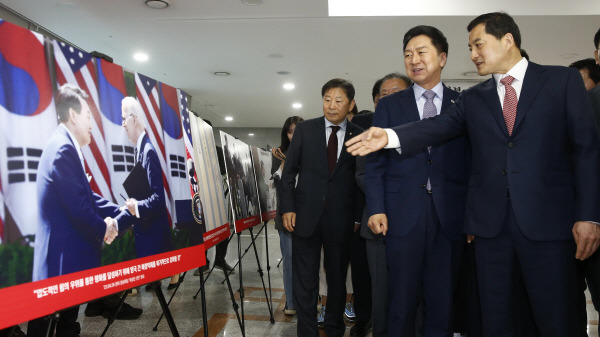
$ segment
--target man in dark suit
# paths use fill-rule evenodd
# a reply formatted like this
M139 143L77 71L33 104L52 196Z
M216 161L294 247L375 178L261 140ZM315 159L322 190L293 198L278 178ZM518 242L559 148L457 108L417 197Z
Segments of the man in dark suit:
M356 194L355 171L355 159L345 151L344 140L359 134L362 130L345 119L354 106L354 86L344 79L334 79L327 82L322 89L324 117L307 120L297 125L287 154L282 177L282 188L280 210L285 228L292 233L293 296L298 316L297 332L299 336L319 336L316 319L321 246L324 250L324 266L326 271L328 288L328 298L325 317L325 330L328 336L343 336L345 328L342 318L346 293L345 282L347 272L349 253L348 249L353 229L354 219L354 199Z
M146 173L151 190L151 194L143 200L138 200L131 198L126 201L126 205L130 212L138 219L133 228L135 239L136 253L138 258L166 252L172 249L171 237L166 205L162 171L158 156L145 131L145 124L142 118L143 111L138 101L132 97L125 97L122 102L122 124L126 131L129 140L136 145L136 162L140 162ZM119 226L120 233L125 230L127 226Z
M40 211L40 221L35 240L33 270L33 281L35 281L101 266L101 256L102 242L111 243L117 234L112 218L117 216L127 218L126 210L121 214L118 207L92 192L85 169L81 147L88 145L91 141L91 112L85 99L88 95L78 87L67 84L59 88L56 100L58 119L60 123L44 149L41 157L36 181L37 199ZM79 306L62 311L55 336L78 336L80 329L77 319ZM28 329L28 336L45 336L49 322L39 319L30 322Z
M387 257L389 297L388 334L392 336L414 336L418 304L424 302L423 336L448 336L451 332L453 295L462 252L462 234L469 165L468 140L463 136L438 146L424 149L411 155L400 153L394 149L376 152L367 158L365 179L369 224L377 229L385 222L388 227L385 244ZM393 127L445 113L459 94L445 87L441 81L441 72L447 61L448 43L442 32L432 26L416 26L406 33L403 40L404 64L408 75L414 83L410 88L381 99L374 115L373 126L385 128Z
M575 259L586 259L597 249L600 239L600 175L600 143L592 121L592 109L579 73L574 69L538 65L522 58L520 51L520 32L514 20L507 13L488 13L475 18L468 26L471 57L481 75L493 74L493 78L464 91L449 112L433 118L396 127L390 130L374 128L347 143L352 154L365 154L385 146L399 148L404 155L416 154L429 145L437 145L467 132L470 140L472 157L466 208L466 233L474 236L476 265L481 301L482 325L485 336L515 336L516 290L523 285L532 308L535 323L541 336L580 336L583 332L577 322L577 306L578 292Z
M368 262L368 272L366 276L370 278L371 292L370 296L372 302L370 316L372 323L372 333L373 337L387 336L388 296L388 281L387 264L385 256L385 242L382 234L374 234L368 226L368 213L365 206L365 180L364 175L366 158L361 157L357 158L356 169L356 174L357 184L360 190L357 198L363 201L360 205L357 203L362 216L360 230L360 235L364 242L366 258ZM388 95L405 89L411 85L412 81L407 77L398 73L391 73L376 82L376 90L378 97ZM371 127L374 113L358 114L353 118L352 122L365 130ZM353 330L356 331L356 335L361 336L360 332L368 332L361 328L359 320L351 330L351 337ZM373 100L376 109L378 101L375 100L375 94L373 94ZM354 277L355 269L352 265L353 281L354 287ZM355 246L352 250L357 250ZM358 308L357 311L356 309L358 319Z

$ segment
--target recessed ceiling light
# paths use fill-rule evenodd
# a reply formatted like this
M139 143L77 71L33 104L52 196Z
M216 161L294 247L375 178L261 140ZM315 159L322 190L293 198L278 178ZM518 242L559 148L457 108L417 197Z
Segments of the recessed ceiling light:
M298 109L302 108L302 104L300 103L293 103L292 106L294 109Z
M479 76L479 75L477 71L467 71L469 72L464 72L463 75L469 77L474 77Z
M278 71L277 74L282 75L288 75L291 73L288 71Z
M261 0L242 0L242 3L253 6L256 5L260 5L264 2Z
M273 53L266 56L269 56L267 57L274 58L283 58L283 55L278 53Z
M139 62L146 62L149 58L149 57L146 53L140 52L138 52L133 55L133 57L134 59Z
M229 122L234 120L234 118L230 116L226 116L224 119Z
M283 89L287 90L289 91L294 89L295 87L296 86L292 83L286 83L284 84L283 85Z
M248 136L253 136L256 134L252 133L249 133Z
M219 76L230 76L230 73L225 71L216 71L218 72L214 72L214 75Z
M145 5L153 9L162 9L166 8L170 6L170 1L168 0L144 0Z

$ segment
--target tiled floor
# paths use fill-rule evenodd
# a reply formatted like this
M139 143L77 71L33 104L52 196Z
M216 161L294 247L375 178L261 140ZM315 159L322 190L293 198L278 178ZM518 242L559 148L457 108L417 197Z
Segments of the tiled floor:
M244 308L246 336L296 336L296 317L287 316L283 314L284 301L282 269L277 267L280 257L278 233L270 222L268 228L268 238L271 272L271 290L273 301L275 323L271 325L269 312L257 267L256 259L253 250L249 250L243 260L243 282L245 291ZM232 304L222 270L214 269L206 283L209 336L242 336ZM166 321L162 319L155 332L153 329L162 312L155 293L145 291L142 286L139 294L127 298L127 303L144 309L144 313L138 320L126 321L115 321L106 334L107 337L116 336L137 337L163 337L172 336ZM200 296L196 299L192 298L199 289L199 277L193 277L193 269L186 276L170 305L171 312L180 336L204 337L202 326L202 316ZM83 314L84 306L81 306L79 321L82 326L82 337L100 336L106 324L106 319L99 317L88 318ZM598 337L598 313L594 310L588 293L589 337ZM264 280L267 285L265 236L262 232L256 241L260 262L264 271ZM232 267L237 261L237 237L233 238L228 248L227 261ZM239 275L237 271L231 277L232 287L239 306ZM242 252L244 252L251 241L248 230L241 235ZM164 293L168 301L173 291L165 291L169 280L162 280ZM209 260L214 261L212 256L214 249L210 249ZM345 336L349 336L350 327L348 327ZM320 335L325 336L322 330Z

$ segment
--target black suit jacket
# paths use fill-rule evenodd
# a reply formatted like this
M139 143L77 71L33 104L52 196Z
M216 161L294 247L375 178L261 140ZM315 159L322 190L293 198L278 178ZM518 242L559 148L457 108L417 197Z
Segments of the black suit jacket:
M429 119L394 127L399 137L403 154L418 153L426 146L438 144L465 132L469 135L472 157L466 208L466 233L488 238L495 237L501 231L508 202L512 207L519 227L525 236L532 240L548 241L573 239L572 228L575 221L600 221L600 144L592 116L592 108L580 75L575 69L555 66L542 66L529 62L525 75L517 109L516 119L512 135L508 135L495 82L493 78L464 91L449 112Z
M331 218L326 225L327 235L332 235L332 239L338 239L342 240L352 231L354 219L355 196L357 192L355 177L355 158L348 153L344 144L341 150L335 169L331 175L329 172L327 158L325 123L324 116L300 122L296 127L293 139L287 152L282 179L280 213L296 212L296 223L294 234L303 237L308 237L313 234L323 213L327 211ZM361 133L363 130L348 121L344 142L352 137ZM298 181L295 187L295 176L298 175Z

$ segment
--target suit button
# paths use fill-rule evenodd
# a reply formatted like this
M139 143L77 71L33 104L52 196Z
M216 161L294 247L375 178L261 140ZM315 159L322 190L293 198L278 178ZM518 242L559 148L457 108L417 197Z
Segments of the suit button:
M430 160L427 161L428 164L432 164L432 161Z
M502 175L507 175L507 170L505 169L504 168L501 172Z
M508 145L509 148L513 148L514 146L515 145L511 142L509 142Z
M420 186L421 188L425 188L426 186L426 184L421 184Z

